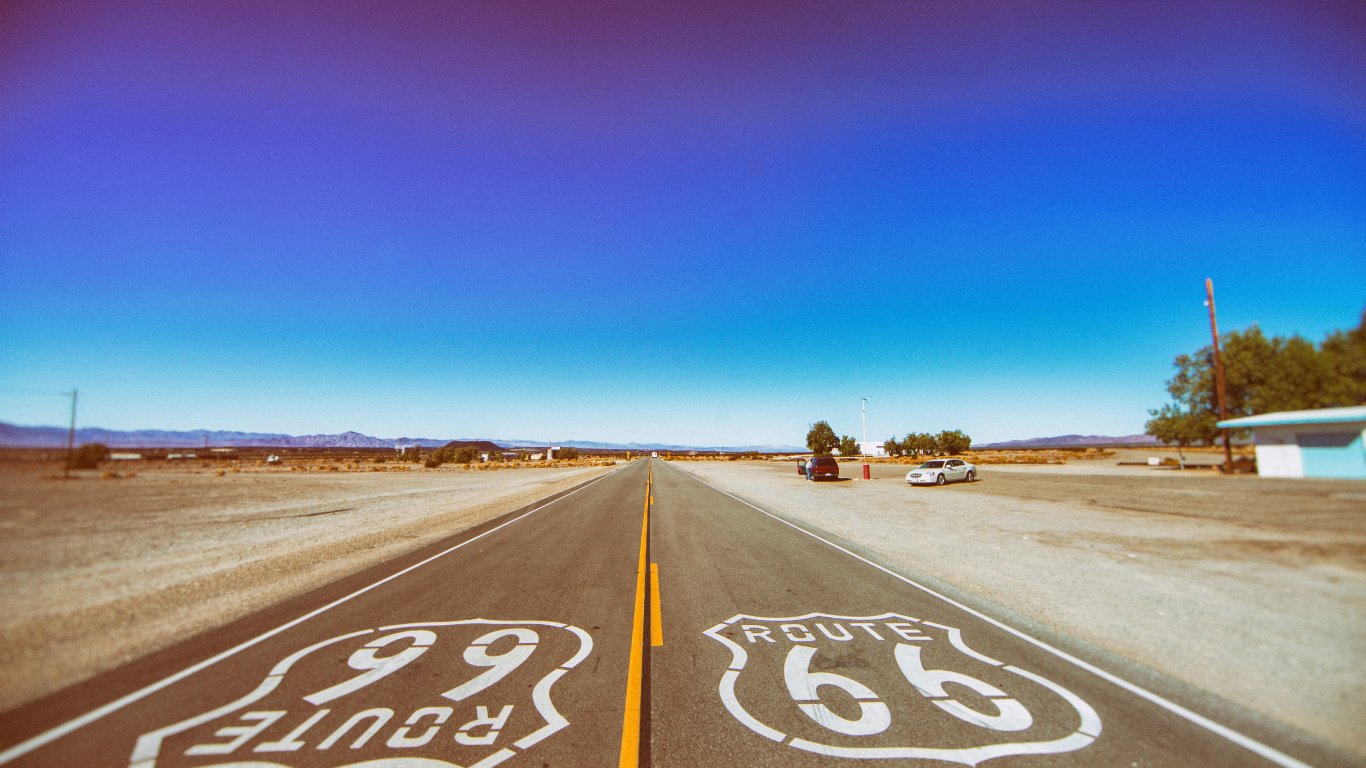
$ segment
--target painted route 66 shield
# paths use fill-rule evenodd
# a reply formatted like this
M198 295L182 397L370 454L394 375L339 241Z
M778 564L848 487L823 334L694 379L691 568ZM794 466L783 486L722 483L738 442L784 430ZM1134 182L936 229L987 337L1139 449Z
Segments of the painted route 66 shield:
M592 652L592 638L580 628L549 621L472 620L407 624L347 633L303 648L275 662L251 688L252 680L222 705L139 735L130 758L130 768L212 767L293 768L318 765L339 766L453 768L489 768L529 749L569 725L551 701L552 686Z
M783 618L738 615L704 632L731 650L732 661L720 680L719 693L726 708L738 721L757 734L791 748L833 757L927 759L975 765L992 758L1014 755L1063 753L1086 748L1101 734L1101 719L1086 702L1054 681L972 649L958 628L891 613L863 617L816 614Z

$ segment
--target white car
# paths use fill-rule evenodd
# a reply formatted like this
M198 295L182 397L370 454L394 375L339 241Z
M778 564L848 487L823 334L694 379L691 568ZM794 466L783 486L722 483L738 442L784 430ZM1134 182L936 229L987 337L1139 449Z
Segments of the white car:
M957 459L938 459L925 462L907 473L906 480L910 485L925 484L943 485L950 481L964 480L971 483L976 477L976 466Z

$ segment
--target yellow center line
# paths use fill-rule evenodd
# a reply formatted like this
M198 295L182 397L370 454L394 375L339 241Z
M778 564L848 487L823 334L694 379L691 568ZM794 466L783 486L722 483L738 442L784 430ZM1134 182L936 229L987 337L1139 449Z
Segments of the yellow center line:
M651 587L651 646L663 646L663 641L661 615L661 604L659 590L659 580L658 567L656 563L651 563L650 567Z
M635 600L623 729L619 763L620 768L637 768L639 760L643 661L643 644L645 611L647 547L649 526L650 490L652 475L652 469L646 491L637 574Z

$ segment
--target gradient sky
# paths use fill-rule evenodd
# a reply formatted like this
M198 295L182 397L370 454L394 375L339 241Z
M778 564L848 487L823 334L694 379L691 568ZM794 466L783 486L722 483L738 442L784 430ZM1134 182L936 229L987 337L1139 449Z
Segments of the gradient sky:
M814 420L859 437L860 398L869 395L868 438L959 427L980 442L1074 433L1132 435L1165 399L1172 358L1209 342L1202 281L1214 279L1221 325L1311 338L1356 325L1366 304L1366 5L1359 2L545 2L0 2L0 421L62 425L68 405L56 393L82 389L81 426L423 436L800 445Z

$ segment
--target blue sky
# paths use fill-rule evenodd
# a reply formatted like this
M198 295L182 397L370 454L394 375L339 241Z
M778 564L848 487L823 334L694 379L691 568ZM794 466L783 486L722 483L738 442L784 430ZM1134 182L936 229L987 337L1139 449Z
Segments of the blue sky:
M1072 433L1133 434L1163 401L1172 359L1209 341L1202 281L1213 278L1222 326L1318 338L1359 322L1366 295L1366 9L1344 2L1100 3L684 3L670 9L627 3L8 3L0 16L0 421L60 425L67 406L55 393L80 387L83 426L322 433L352 429L379 436L489 437L723 444L800 443L813 420L858 437L860 398L869 395L869 438L959 427L980 442Z

